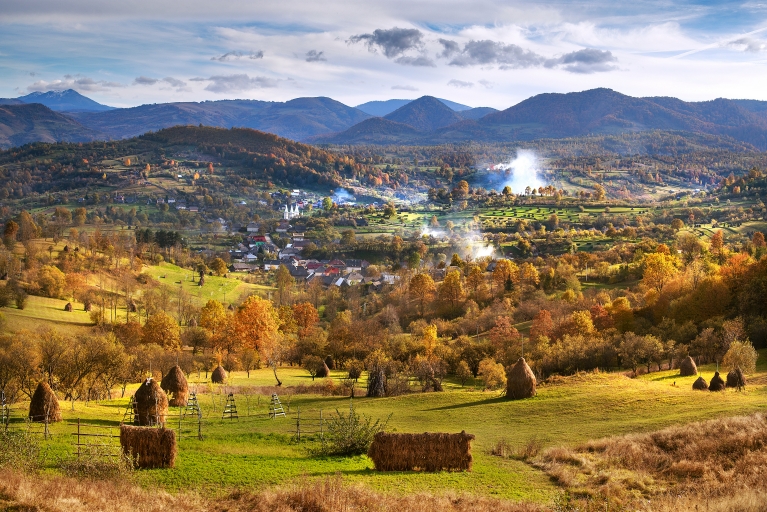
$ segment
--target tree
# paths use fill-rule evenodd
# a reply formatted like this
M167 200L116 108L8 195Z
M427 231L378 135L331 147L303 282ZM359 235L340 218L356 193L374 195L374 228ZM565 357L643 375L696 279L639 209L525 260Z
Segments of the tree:
M530 329L530 337L533 341L540 337L545 337L550 338L554 330L554 324L549 310L541 309L533 320Z
M395 205L392 203L387 203L384 207L383 213L384 217L388 218L392 218L397 215L397 211Z
M4 227L3 238L4 244L11 250L16 242L17 234L19 230L19 226L14 220L10 220L6 222Z
M659 292L662 291L663 286L673 278L678 273L677 264L677 259L670 255L658 253L645 254L644 263L643 279L645 284Z
M486 358L481 361L479 365L479 370L478 374L483 378L486 390L492 390L499 389L505 386L507 381L505 369L500 363L496 363L492 358Z
M239 355L240 362L243 370L245 370L247 374L247 378L251 377L250 376L250 371L257 368L259 360L258 354L255 350L251 349L244 349Z
M314 381L319 369L324 363L323 359L320 356L310 355L303 358L302 363L302 367L307 371Z
M356 241L356 236L354 230L348 229L342 232L341 238L341 242L343 246L351 247L355 245Z
M496 262L496 265L492 275L493 282L497 290L502 290L510 291L513 289L513 285L519 281L519 267L513 262L506 259L501 259Z
M295 280L290 273L289 269L285 265L281 264L278 269L276 275L276 282L278 290L279 304L283 304L285 302L285 298L289 295L295 282Z
M463 387L470 377L472 377L472 373L467 362L462 359L458 364L456 371L456 376Z
M276 367L283 354L283 348L278 331L280 323L278 315L271 302L254 295L246 299L235 314L233 322L233 329L240 347L256 349L263 360L272 367L276 381L281 386L281 382L277 376Z
M200 309L200 317L199 326L209 331L212 343L215 347L220 345L219 338L225 333L229 319L225 308L219 301L211 299Z
M45 265L39 269L37 284L39 285L41 293L45 296L53 298L58 298L63 295L66 284L66 277L64 273L56 267L51 265Z
M180 331L176 321L163 311L158 311L148 319L144 327L144 332L142 340L144 344L156 344L168 350L178 350L181 346Z
M595 184L593 188L594 188L594 197L597 201L601 201L605 199L606 195L606 192L604 188L601 184Z
M409 284L409 293L411 297L417 301L419 305L420 315L424 316L425 307L426 303L432 300L435 294L436 288L434 281L427 273L419 273L412 277Z
M316 326L319 321L319 315L317 310L310 302L296 303L292 306L293 318L296 324L298 330L297 333L299 337L306 337Z
M209 267L216 275L221 276L225 275L228 271L228 268L226 264L223 259L216 257L210 263Z
M333 202L331 198L329 197L325 197L322 201L323 210L326 211L330 211L333 207Z
M438 294L441 302L449 307L451 312L455 312L457 308L465 299L465 293L461 277L460 271L455 270L448 273L443 282L440 286Z
M726 368L731 370L739 367L744 374L751 374L755 372L758 354L752 345L749 341L735 341L730 344L729 349L722 359L722 365Z
M713 253L718 260L720 264L723 263L725 254L724 253L724 238L722 230L719 230L713 234L710 241L711 252Z
M684 222L680 219L676 218L672 220L671 225L672 229L676 231L678 231L684 227Z

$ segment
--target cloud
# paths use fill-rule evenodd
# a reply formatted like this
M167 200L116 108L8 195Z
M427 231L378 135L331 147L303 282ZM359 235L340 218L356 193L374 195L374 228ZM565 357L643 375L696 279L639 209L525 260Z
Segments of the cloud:
M545 67L550 68L561 66L564 70L572 73L587 74L598 72L605 72L617 69L615 64L618 60L610 51L587 48L565 54L558 58L546 60Z
M354 35L347 40L349 44L362 42L367 45L370 52L376 52L377 48L381 50L387 58L391 59L402 55L409 50L419 50L423 48L423 35L418 29L405 29L395 27L391 29L376 29L373 33Z
M460 46L457 42L450 40L440 38L439 42L443 47L443 51L438 56L445 58L449 58L458 53L460 53Z
M181 88L187 85L184 81L177 79L173 77L167 77L160 79L153 78L144 76L140 76L135 78L133 82L134 85L154 85L160 82L164 82L174 87Z
M206 81L210 82L205 88L205 90L217 93L237 93L257 89L277 87L279 81L268 77L260 76L250 77L245 74L224 75L220 75L207 78L192 78L191 81L202 82Z
M152 85L156 84L159 80L158 79L142 76L138 76L140 77L135 78L133 84L136 85Z
M463 81L455 79L451 79L451 80L447 82L447 85L459 88L470 88L474 86L475 85L471 82Z
M120 83L101 80L97 80L79 75L65 75L63 80L54 80L49 82L44 80L40 80L28 86L27 89L30 92L37 92L60 91L70 89L85 92L94 92L107 91L116 88L125 87Z
M748 37L744 37L733 41L728 42L727 46L740 50L745 52L756 53L763 51L767 49L767 45L765 42Z
M243 58L247 58L252 60L261 59L264 57L264 52L260 50L258 51L251 51L246 53L239 51L233 51L217 56L211 57L210 61L211 60L222 62L236 60Z
M425 56L409 57L411 56L403 56L398 58L393 62L403 65L417 66L426 67L436 67L434 61Z
M487 89L492 89L494 85L494 83L484 79L482 79L478 81L481 85Z
M395 85L390 88L393 90L397 90L414 91L418 91L419 89L413 86L407 85Z
M453 46L442 43L445 50L450 50L452 58L449 65L464 67L476 65L499 65L501 69L508 69L527 68L540 65L546 60L542 56L514 44L507 44L490 40L470 40L459 53L456 49L457 45Z
M311 50L305 54L305 58L306 62L314 62L325 61L327 60L324 55L324 51Z

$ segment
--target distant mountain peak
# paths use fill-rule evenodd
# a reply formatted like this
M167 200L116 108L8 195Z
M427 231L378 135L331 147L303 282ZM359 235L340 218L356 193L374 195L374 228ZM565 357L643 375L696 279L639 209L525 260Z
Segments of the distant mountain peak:
M385 119L408 125L420 131L428 132L463 120L457 113L438 99L431 96L423 96L384 116Z
M370 101L356 106L356 108L370 115L384 117L405 105L416 100L412 99L391 99L380 101ZM435 98L439 101L446 105L451 109L457 112L469 110L473 107L468 106L448 100L440 98Z
M39 103L44 105L54 111L90 112L98 112L112 110L113 107L101 104L83 95L72 89L66 89L43 92L38 91L16 98L20 101L26 103Z

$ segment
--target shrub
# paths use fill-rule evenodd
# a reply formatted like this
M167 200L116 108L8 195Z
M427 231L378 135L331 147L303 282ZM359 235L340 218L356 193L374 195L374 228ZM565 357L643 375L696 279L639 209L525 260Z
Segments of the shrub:
M348 414L342 414L337 409L335 414L327 423L327 432L324 437L321 447L314 452L318 455L359 455L367 453L375 435L384 430L391 415L383 422L379 419L374 420L362 414L355 413L352 400Z
M9 468L26 471L36 471L42 468L42 458L38 439L34 436L26 432L0 432L0 468Z
M504 387L506 384L506 373L502 364L496 362L491 358L486 358L481 361L479 367L479 374L483 379L485 385L485 389L492 390L498 389Z

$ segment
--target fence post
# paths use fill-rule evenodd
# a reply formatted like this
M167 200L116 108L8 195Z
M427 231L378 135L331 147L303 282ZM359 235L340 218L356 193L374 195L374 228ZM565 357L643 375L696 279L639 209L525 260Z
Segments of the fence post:
M179 407L178 429L178 437L179 443L181 439L182 419L182 407Z
M324 423L323 418L323 412L321 408L320 411L320 438L322 442L324 442L323 423Z
M297 442L300 442L300 407L298 407L297 410L296 428L296 432Z
M80 419L78 416L77 421L77 451L78 461L80 458L80 454L81 456L80 449L81 442L80 437Z

